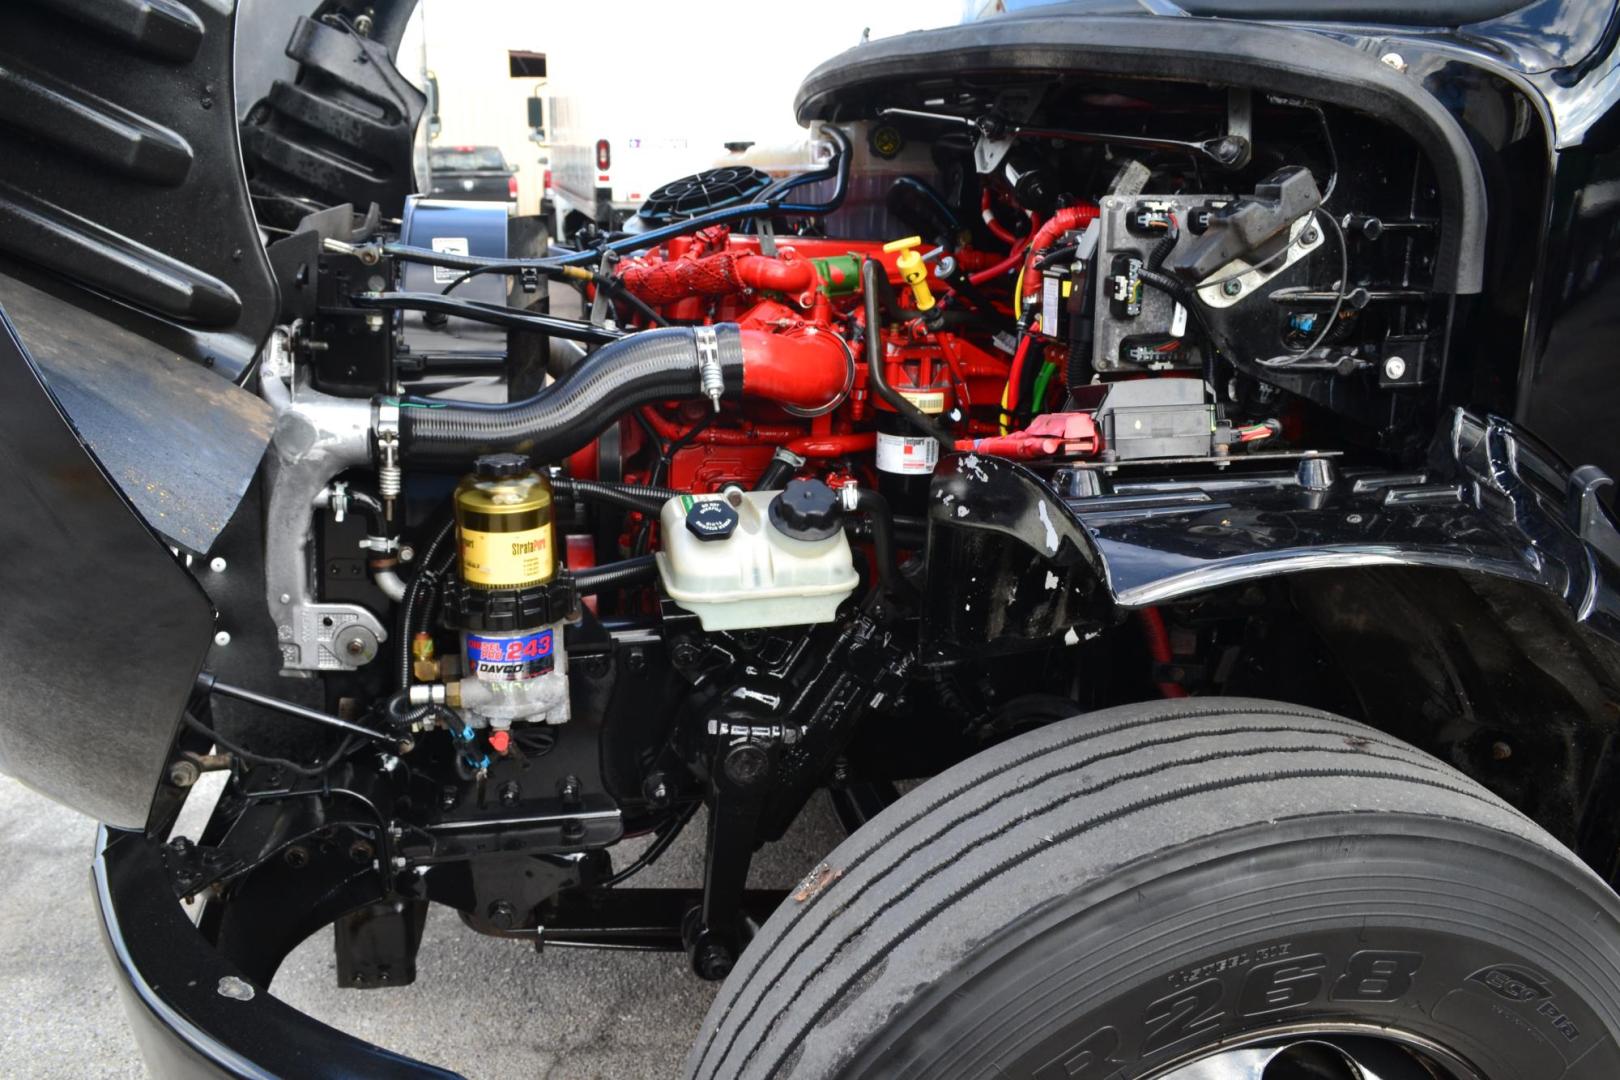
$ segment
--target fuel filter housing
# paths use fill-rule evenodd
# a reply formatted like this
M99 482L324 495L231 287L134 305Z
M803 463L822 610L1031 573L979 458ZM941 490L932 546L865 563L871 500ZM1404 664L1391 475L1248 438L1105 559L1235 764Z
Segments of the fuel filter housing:
M494 454L477 459L474 472L462 479L453 496L461 576L459 586L449 591L452 616L461 630L465 677L460 684L460 704L474 725L504 728L515 722L563 723L570 716L563 628L572 607L572 592L559 574L552 493L547 478L519 454Z

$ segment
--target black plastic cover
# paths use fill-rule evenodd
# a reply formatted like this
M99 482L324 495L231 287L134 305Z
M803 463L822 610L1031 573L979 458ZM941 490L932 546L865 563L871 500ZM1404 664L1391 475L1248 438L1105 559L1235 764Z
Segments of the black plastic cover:
M240 170L233 88L234 6L198 0L38 0L0 5L0 125L6 150L0 157L0 250L18 260L20 273L61 276L79 286L76 304L161 342L169 349L234 378L250 364L275 314L275 291Z
M37 0L0 5L0 241L0 307L42 370L56 398L106 470L154 529L175 546L204 554L239 503L269 439L268 407L232 382L245 376L276 314L276 293L240 169L233 91L233 6L203 0Z
M0 312L0 553L0 651L6 658L6 676L0 680L0 769L80 812L114 826L143 828L183 708L208 647L214 621L209 601L172 553L145 527L64 417L4 316Z

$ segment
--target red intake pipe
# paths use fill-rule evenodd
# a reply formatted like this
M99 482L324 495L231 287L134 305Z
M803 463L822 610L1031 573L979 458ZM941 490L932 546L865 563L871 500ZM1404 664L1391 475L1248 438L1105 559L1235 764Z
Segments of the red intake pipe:
M809 409L827 406L849 386L852 363L848 349L833 332L808 325L784 332L774 333L745 327L740 330L744 355L743 396Z

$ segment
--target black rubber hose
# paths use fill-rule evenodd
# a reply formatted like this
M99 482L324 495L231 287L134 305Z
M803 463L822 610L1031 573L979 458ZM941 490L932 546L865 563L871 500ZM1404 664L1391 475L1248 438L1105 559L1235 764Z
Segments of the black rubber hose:
M369 535L383 537L393 536L394 530L387 521L383 505L380 499L368 490L351 487L348 492L348 499L351 505L359 509L367 518Z
M599 501L644 513L656 515L669 500L681 494L672 489L612 482L587 480L563 476L551 478L552 490L580 500Z
M579 595L592 595L615 589L650 583L657 575L656 556L644 555L577 571L573 573L575 590Z
M436 293L396 292L357 293L349 298L353 306L366 309L411 310L456 317L517 330L531 330L562 338L590 343L612 342L623 337L624 331L612 330L584 321L525 311L494 304L446 296Z
M892 595L910 594L915 592L899 572L898 553L894 532L894 518L888 501L875 490L863 488L857 490L855 510L864 514L869 522L873 544L877 557L877 568L882 589Z
M784 449L779 448L759 477L754 487L755 490L775 490L784 486L797 470L804 465L805 459Z
M402 456L410 464L461 466L480 455L498 452L519 452L538 462L556 461L590 443L625 413L648 403L703 398L698 341L693 327L674 327L641 331L604 346L581 361L564 377L521 402L493 404L454 402L412 396L400 400ZM740 330L734 323L713 326L725 396L735 397L742 391L743 355Z
M441 572L434 569L435 561L439 559L454 531L454 519L450 518L445 521L417 563L419 570L411 579L396 612L395 634L398 648L396 674L398 687L402 690L410 685L412 666L410 646L417 614L426 604L428 595L435 586ZM452 544L447 550L452 553L456 550Z
M880 278L886 283L886 272L881 263L868 257L862 269L865 319L865 354L869 382L880 397L889 404L916 430L937 440L941 453L950 453L954 448L954 437L897 391L887 380L884 361L885 354L882 340L879 296Z

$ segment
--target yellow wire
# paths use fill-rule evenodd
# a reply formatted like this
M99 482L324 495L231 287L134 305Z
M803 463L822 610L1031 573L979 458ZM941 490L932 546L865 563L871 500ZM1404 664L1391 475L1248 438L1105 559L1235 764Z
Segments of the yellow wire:
M998 422L1000 434L1005 435L1009 433L1009 424L1012 418L1008 412L1010 383L1010 373L1008 383L1004 386L1000 401L1001 409ZM1016 279L1013 300L1013 307L1015 320L1021 320L1022 308L1021 302L1023 287L1025 267L1021 266Z

